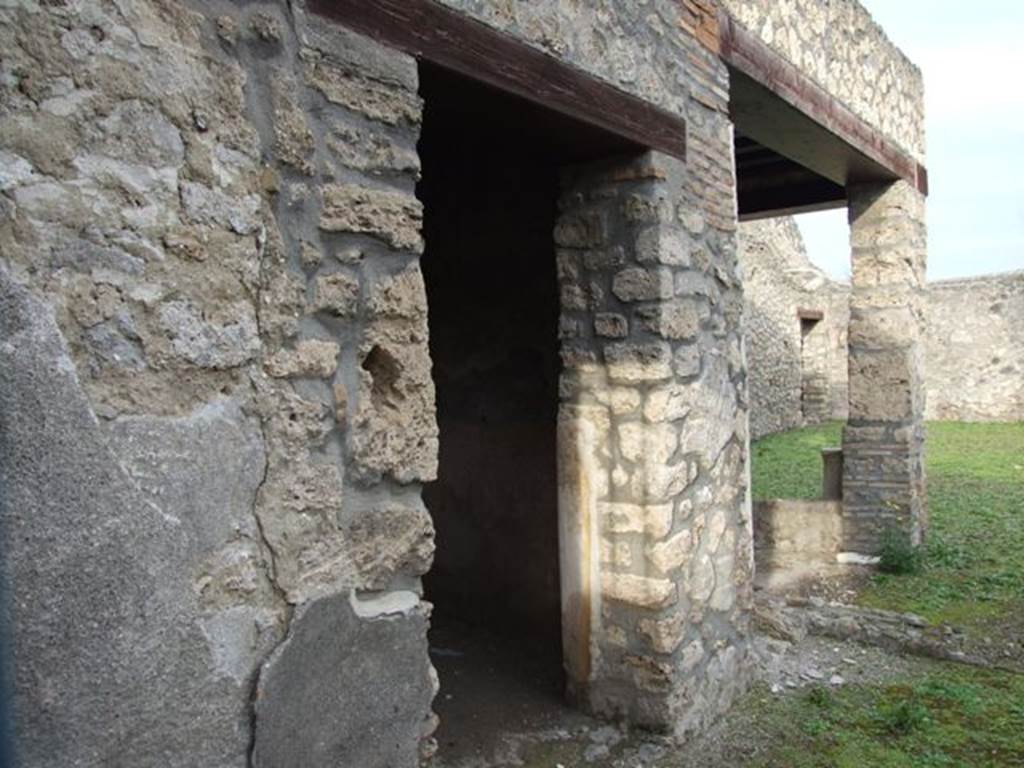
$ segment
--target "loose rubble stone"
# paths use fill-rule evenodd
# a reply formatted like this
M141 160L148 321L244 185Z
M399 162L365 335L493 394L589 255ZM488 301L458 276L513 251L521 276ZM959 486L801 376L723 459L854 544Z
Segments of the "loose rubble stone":
M666 540L651 545L648 550L648 556L652 564L665 574L669 573L681 567L692 556L692 543L693 537L691 531L683 530Z
M322 192L323 204L319 225L322 230L332 232L364 233L378 237L393 247L419 252L422 248L420 229L422 217L422 206L413 196L361 186L332 184L324 187Z
M411 265L398 273L381 278L371 288L368 306L371 315L378 317L401 318L412 320L424 320L426 315L426 293L421 271L417 265Z
M349 64L335 61L316 51L306 50L302 52L306 82L322 94L328 101L364 114L368 118L393 125L419 122L422 108L420 100L415 91L383 79Z
M594 323L594 332L599 336L607 338L624 338L628 336L628 320L622 315L614 313L599 313L595 316Z
M647 608L663 608L676 601L676 586L670 581L617 573L606 572L601 575L601 585L602 593L605 598Z
M672 374L670 363L670 349L668 345L619 343L606 345L604 352L604 356L607 363L610 377L624 382L633 382L656 381L670 378Z
M632 302L646 300L669 299L673 293L673 283L671 273L667 269L652 270L636 267L630 267L616 274L613 280L612 291L621 301Z
M295 99L300 92L296 78L286 71L274 72L271 82L271 90L274 119L275 143L275 153L279 161L307 175L311 175L314 169L310 158L314 149L314 137L306 120L304 111ZM280 35L267 31L276 27L276 22L272 21L273 27L269 23L260 26L264 33L260 35L266 40L276 40Z
M281 378L303 376L326 378L332 374L336 368L339 351L338 345L332 342L312 340L305 340L298 343L294 349L280 351L267 360L266 367L270 375Z
M314 309L321 311L325 311L340 317L354 317L358 312L360 297L360 287L358 279L344 273L335 273L318 277L314 284Z
M213 368L227 368L240 365L253 359L259 348L256 321L249 304L240 303L230 306L224 316L237 318L235 322L216 323L205 320L193 305L184 301L174 301L163 305L160 310L160 318L163 326L171 336L175 352L200 367Z
M683 615L677 615L666 619L661 620L641 619L638 625L640 633L647 638L653 649L658 653L669 654L673 653L682 641L685 624Z
M608 530L614 533L645 532L655 539L662 539L671 529L673 509L671 504L645 506L622 503L602 503L597 506Z
M253 234L259 226L260 198L255 195L248 195L238 198L231 197L224 193L198 183L185 181L181 186L181 197L186 215L195 222L224 227L240 235Z

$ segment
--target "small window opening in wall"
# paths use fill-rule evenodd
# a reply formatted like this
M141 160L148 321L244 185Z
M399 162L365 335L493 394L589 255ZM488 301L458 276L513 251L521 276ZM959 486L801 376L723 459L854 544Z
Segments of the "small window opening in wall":
M800 360L801 366L801 413L804 424L814 424L824 422L828 416L829 387L827 366L828 362L828 351L826 330L823 311L812 309L799 309L798 314L800 326L801 348Z

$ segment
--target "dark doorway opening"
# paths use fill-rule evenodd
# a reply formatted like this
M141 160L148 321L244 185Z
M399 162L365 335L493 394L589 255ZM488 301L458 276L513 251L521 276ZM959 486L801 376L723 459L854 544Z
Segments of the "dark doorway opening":
M442 684L434 707L442 721L437 735L443 759L482 759L495 733L538 724L538 718L561 710L563 691L556 459L559 359L558 330L559 302L553 234L557 212L558 172L563 164L635 150L627 141L422 62L419 71L426 112L419 147L423 176L416 193L424 205L425 251L422 262L428 297L430 340L440 433L439 477L423 491L434 522L437 546L433 568L424 580L426 598L434 604L430 650Z
M824 316L821 311L800 309L798 313L801 333L801 414L805 424L816 424L827 420L829 412L829 385L827 365L828 345L827 329L822 321Z

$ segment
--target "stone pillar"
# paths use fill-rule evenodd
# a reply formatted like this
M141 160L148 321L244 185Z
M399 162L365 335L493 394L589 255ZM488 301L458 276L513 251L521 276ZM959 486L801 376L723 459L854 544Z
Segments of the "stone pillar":
M744 369L738 326L740 299L733 279L716 255L732 234L721 239L684 195L686 167L677 160L653 153L635 159L566 170L556 234L562 313L560 324L563 362L559 424L559 487L564 654L570 692L577 702L599 715L618 718L678 736L707 722L743 685L746 654L744 608L749 598L750 554L749 519L745 512L746 413L743 392Z
M926 241L924 197L903 181L894 183L857 185L848 188L852 254L852 289L849 331L849 420L843 435L844 551L861 554L876 554L887 529L899 530L913 545L921 544L927 521L923 459L923 398L922 292L925 284Z

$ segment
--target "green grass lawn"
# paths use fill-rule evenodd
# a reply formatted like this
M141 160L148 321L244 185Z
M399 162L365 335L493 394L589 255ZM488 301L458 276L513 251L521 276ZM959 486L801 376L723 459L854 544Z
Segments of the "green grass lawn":
M826 447L841 447L842 422L831 422L823 425L795 430L768 436L753 442L751 446L752 460L752 497L757 500L778 498L799 499L812 499L820 497L822 486L822 465L820 450Z
M1024 424L929 423L926 454L930 518L930 528L917 573L906 575L877 575L861 593L858 601L867 606L920 613L933 622L950 622L977 640L991 637L992 643L1024 642L1024 468ZM821 689L780 699L763 694L749 698L760 726L777 735L771 755L758 765L803 768L834 766L1024 766L1024 675L937 662L928 677L885 685L844 687L836 692ZM839 444L841 424L830 424L767 437L752 445L754 498L816 498L820 487L820 447Z
M1024 766L1024 676L945 664L920 679L873 686L847 686L836 690L817 686L780 699L761 691L747 698L760 731L773 734L771 754L755 764L769 768L903 768Z
M919 573L900 576L878 575L860 599L867 606L919 613L932 621L982 627L993 619L1024 609L1024 423L980 424L937 422L928 424L926 450L930 527ZM770 436L752 444L753 498L816 498L820 492L820 448L840 443L841 424L835 423Z

